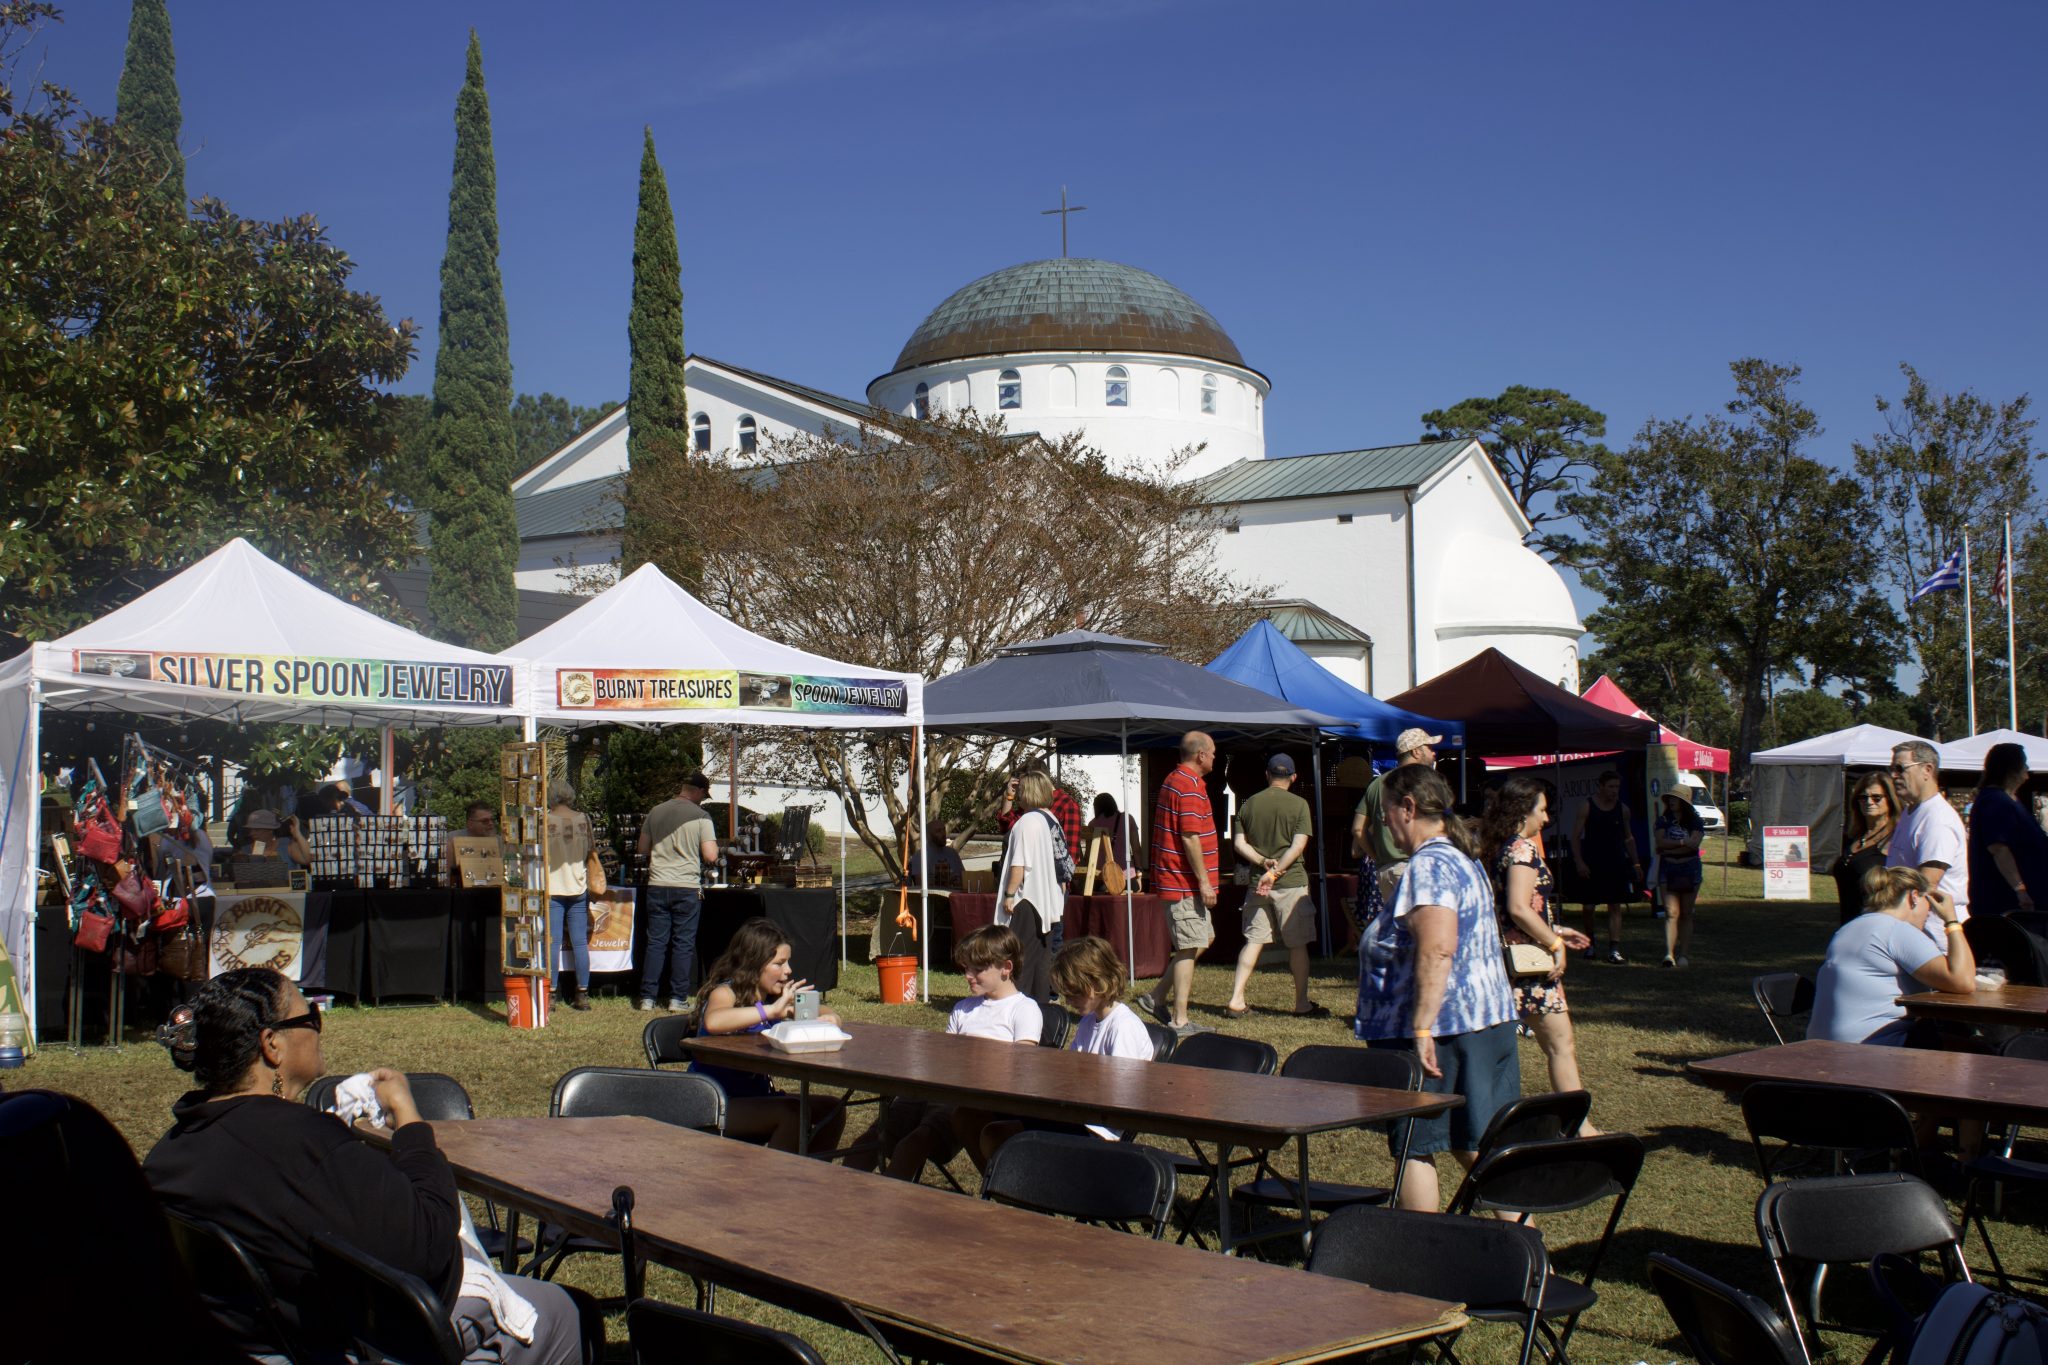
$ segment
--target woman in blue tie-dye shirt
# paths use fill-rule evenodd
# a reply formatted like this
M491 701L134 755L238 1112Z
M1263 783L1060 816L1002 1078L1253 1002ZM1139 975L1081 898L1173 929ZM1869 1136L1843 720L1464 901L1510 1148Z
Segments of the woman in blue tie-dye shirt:
M1513 993L1506 973L1490 878L1479 862L1474 834L1453 811L1450 786L1432 767L1413 765L1396 769L1385 777L1383 817L1393 840L1411 859L1396 894L1363 928L1356 1034L1370 1046L1413 1050L1423 1065L1426 1091L1461 1095L1466 1104L1434 1118L1415 1121L1401 1186L1400 1207L1436 1212L1440 1198L1434 1155L1447 1150L1466 1168L1475 1160L1478 1140L1496 1112L1521 1094Z

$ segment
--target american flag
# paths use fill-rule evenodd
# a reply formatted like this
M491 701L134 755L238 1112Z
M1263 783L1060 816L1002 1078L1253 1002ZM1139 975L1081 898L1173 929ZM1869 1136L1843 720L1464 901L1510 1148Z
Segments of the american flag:
M1929 577L1925 579L1908 599L1908 604L1914 603L1936 591L1961 589L1963 550L1959 546Z
M1992 584L1992 593L2001 606L2006 604L2009 587L2009 575L2008 554L2002 551Z

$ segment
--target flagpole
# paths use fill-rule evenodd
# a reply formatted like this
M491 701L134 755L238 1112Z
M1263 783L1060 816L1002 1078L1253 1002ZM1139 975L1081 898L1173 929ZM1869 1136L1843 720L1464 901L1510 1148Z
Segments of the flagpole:
M2010 531L2010 516L2004 517L2004 556L2002 577L2008 629L2008 685L2009 705L2008 728L2017 731L2017 698L2016 643L2014 623L2014 567Z
M1966 685L1968 694L1967 711L1968 735L1973 736L1978 733L1976 715L1974 685L1974 661L1973 618L1971 598L1971 561L1968 535L1966 530L1961 538L1964 552L1962 585L1965 607L1966 637Z

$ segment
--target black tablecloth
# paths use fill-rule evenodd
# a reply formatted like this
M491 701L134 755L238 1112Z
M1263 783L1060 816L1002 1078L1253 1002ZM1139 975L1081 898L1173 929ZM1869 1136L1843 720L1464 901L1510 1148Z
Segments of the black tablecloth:
M706 890L697 943L699 977L720 957L740 923L763 914L781 928L791 945L791 964L797 978L807 980L820 990L833 990L839 983L838 894L836 889L757 888L715 888ZM636 934L636 941L644 942L644 934Z

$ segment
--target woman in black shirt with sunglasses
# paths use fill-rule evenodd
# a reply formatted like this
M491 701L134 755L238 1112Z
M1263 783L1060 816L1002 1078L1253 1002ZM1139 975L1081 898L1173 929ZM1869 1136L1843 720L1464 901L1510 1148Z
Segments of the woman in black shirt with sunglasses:
M244 968L224 973L202 986L187 1018L167 1028L165 1038L179 1067L195 1072L201 1088L185 1094L173 1107L175 1123L144 1161L145 1175L161 1200L176 1211L216 1224L241 1241L264 1269L302 1345L324 1360L348 1347L347 1333L324 1311L309 1248L314 1235L335 1236L390 1266L417 1275L438 1293L474 1360L573 1361L580 1357L576 1305L556 1286L519 1278L508 1281L540 1316L531 1345L499 1334L488 1310L475 1322L481 1299L457 1299L463 1276L457 1184L428 1124L422 1121L404 1074L386 1067L369 1072L392 1131L389 1152L371 1147L334 1116L298 1102L304 1090L323 1073L320 1014L291 981L271 968ZM209 1305L248 1355L281 1361L284 1344L265 1339L264 1326L218 1303Z

